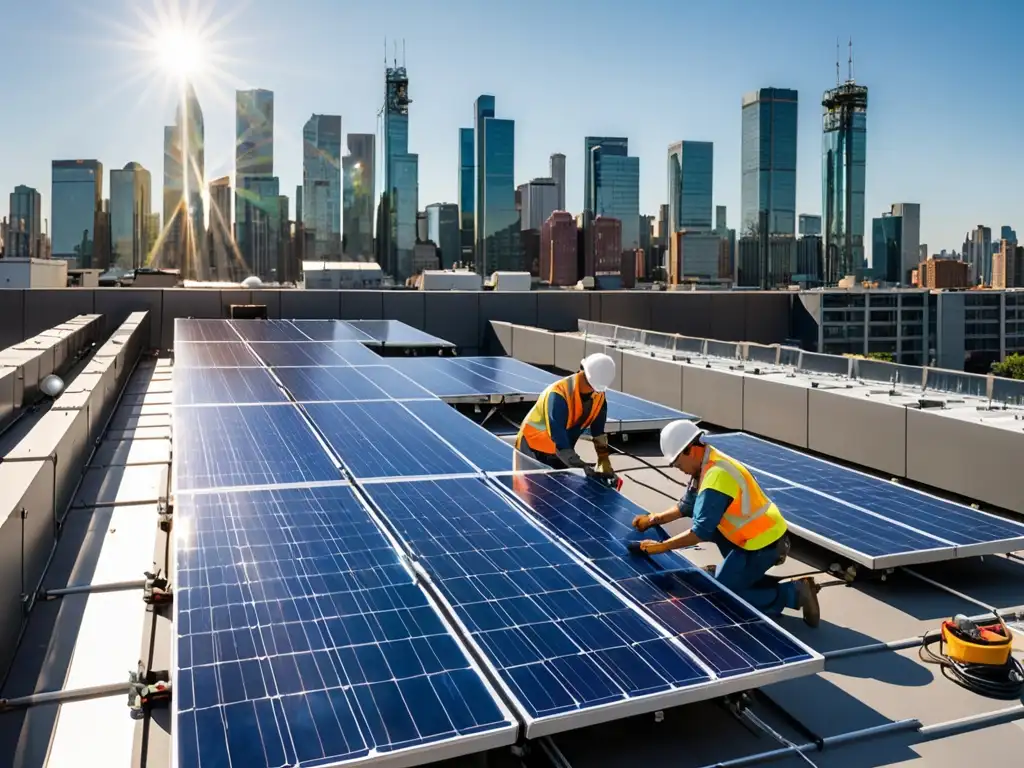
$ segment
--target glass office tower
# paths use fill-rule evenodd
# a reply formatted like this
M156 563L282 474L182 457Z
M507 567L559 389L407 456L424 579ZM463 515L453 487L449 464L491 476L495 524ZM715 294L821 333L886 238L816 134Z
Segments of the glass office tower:
M600 169L596 174L594 215L617 219L621 224L621 250L639 249L639 158L619 155L608 155L601 160Z
M712 230L713 188L713 142L682 141L670 145L668 151L668 194L671 231L675 232L683 229L706 231Z
M868 89L850 80L826 92L823 97L823 162L822 179L824 230L824 283L833 286L846 275L858 275L865 265L864 233L865 223L866 156L866 118Z
M247 175L273 175L273 145L274 95L272 91L261 89L236 91L236 178Z
M458 193L461 247L460 260L464 262L473 260L473 253L475 238L475 225L474 210L476 189L475 184L475 144L473 128L459 128L459 186Z
M145 266L147 262L148 218L151 208L151 174L138 163L130 162L122 170L111 170L109 206L111 243L112 247L111 266L121 270L131 270Z
M342 229L343 253L349 258L360 261L370 261L373 257L373 239L375 188L376 138L374 134L350 134L346 137L349 153L343 159L343 225Z
M382 270L401 283L413 275L413 256L416 240L416 219L418 211L418 155L408 153L408 128L409 114L408 77L405 67L387 67L385 74L386 98L384 107L385 173L383 209L387 214L383 233L378 228L378 238L382 238Z
M451 268L460 258L461 246L459 208L456 204L446 203L434 203L426 207L427 229L427 238L436 245L439 251L441 269Z
M741 179L741 236L757 232L760 211L767 212L769 234L794 236L796 225L796 191L798 94L794 89L763 88L742 97Z
M103 194L102 184L103 164L96 160L57 160L52 162L51 216L52 220L52 257L67 259L71 267L92 268L94 254L96 218L101 209Z
M5 245L7 258L40 258L44 249L41 236L41 195L36 189L23 185L17 185L9 197L9 213L7 239Z
M303 222L306 231L314 234L314 260L340 260L342 251L341 242L342 185L341 172L341 147L342 121L339 115L321 115L313 114L305 124L303 130Z
M250 273L262 277L270 277L266 271L271 263L276 266L276 258L267 254L266 222L272 211L276 211L279 186L273 175L273 140L274 96L272 91L261 89L236 91L236 137L235 224L236 240L243 261Z
M495 101L493 96L481 95L475 102L475 119L474 132L476 148L475 253L476 272L486 276L498 270L521 270L519 213L516 209L514 175L514 121L495 117Z
M603 158L609 156L628 156L628 139L620 137L585 137L584 172L584 198L583 207L585 224L588 218L592 219L595 215L596 197L596 190L601 178L601 170Z

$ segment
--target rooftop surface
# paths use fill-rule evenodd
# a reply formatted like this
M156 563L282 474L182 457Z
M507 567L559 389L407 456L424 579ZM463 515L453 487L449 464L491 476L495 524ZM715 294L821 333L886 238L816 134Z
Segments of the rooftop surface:
M835 558L813 546L797 543L779 575L818 573L823 622L811 630L796 615L785 615L778 623L826 658L825 672L765 687L768 699L754 699L749 711L786 741L797 744L825 738L825 751L806 753L814 765L844 768L897 765L959 766L983 756L1012 763L1024 750L1024 711L1008 712L1005 722L946 729L944 724L1013 707L1014 702L989 700L959 688L919 658L915 647L833 656L850 649L920 637L950 616L1024 607L1024 562L1019 553L897 569L883 580L857 580L850 586L826 573ZM172 452L170 418L173 393L171 358L145 359L132 376L72 504L65 533L47 575L46 588L137 581L145 569L167 568L168 538L153 526L159 500L167 494ZM4 697L123 681L141 658L151 670L169 668L172 624L164 613L147 611L137 589L69 596L36 605L14 668L1 693ZM717 700L571 731L526 746L529 765L614 766L703 766L777 750L783 743L738 718ZM173 766L171 724L162 711L143 721L130 720L123 695L41 707L0 715L0 755L14 755L12 766L76 765L87 748L90 763L107 766ZM613 467L626 480L621 492L647 510L667 509L681 493L688 478L663 464L655 437L634 435L614 439ZM931 735L910 730L836 747L829 738L908 719L943 728ZM701 566L718 561L718 552L704 544L683 554ZM488 766L517 765L522 761L505 749L489 756ZM774 764L789 766L808 765L807 760L793 755ZM467 758L451 762L452 766L484 764ZM594 459L589 445L580 444L585 459Z

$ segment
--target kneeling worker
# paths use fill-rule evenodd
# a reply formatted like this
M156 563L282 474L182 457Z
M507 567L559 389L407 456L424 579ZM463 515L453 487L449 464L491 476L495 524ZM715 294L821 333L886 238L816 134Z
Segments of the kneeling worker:
M632 525L639 531L692 515L691 529L661 542L643 540L635 548L650 555L693 545L703 541L714 541L723 557L721 565L706 569L722 584L768 615L780 615L785 608L802 610L804 621L812 627L819 623L818 588L811 577L782 583L766 574L771 567L784 561L789 549L787 526L778 508L764 493L746 467L701 440L705 432L691 422L680 420L667 425L661 432L661 450L667 461L693 479L685 497L676 505L663 512L637 516Z
M605 428L607 404L604 392L615 378L615 363L609 355L596 353L583 358L578 372L553 383L545 389L522 423L515 444L518 451L556 469L581 468L591 475L594 471L576 452L575 445L584 430L590 429L598 459L597 471L611 476L610 451Z

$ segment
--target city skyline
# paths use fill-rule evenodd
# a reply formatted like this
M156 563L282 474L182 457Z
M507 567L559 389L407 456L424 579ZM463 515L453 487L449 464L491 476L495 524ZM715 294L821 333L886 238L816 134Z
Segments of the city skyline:
M301 183L302 127L310 114L341 114L346 132L376 133L385 37L407 40L389 52L408 66L414 103L409 145L420 156L419 205L458 199L458 131L478 94L493 93L501 103L500 115L516 122L515 184L545 175L550 153L566 154L567 206L574 214L582 201L583 169L579 143L587 135L628 137L631 156L640 157L640 214L656 214L665 196L664 151L675 140L714 142L714 203L728 206L731 228L740 228L740 103L744 93L763 87L793 88L800 93L796 213L821 214L821 93L835 81L835 37L854 37L855 78L872 90L865 208L870 214L886 209L894 199L921 203L921 239L936 251L958 245L979 220L993 227L1017 225L1013 186L1000 172L1023 154L1005 121L977 121L954 111L956 99L1006 98L1010 68L999 50L986 60L953 66L928 58L928 79L945 78L941 98L921 85L925 59L910 67L907 59L941 48L941 37L907 40L862 18L873 6L892 14L914 16L923 6L892 7L870 2L858 13L822 10L807 3L788 3L802 12L794 28L803 42L796 53L762 41L755 31L782 29L781 18L751 6L733 20L730 34L750 38L743 58L726 60L678 83L680 106L661 99L652 111L653 89L637 77L658 63L646 60L643 69L623 55L599 60L573 42L546 64L571 77L586 65L603 88L592 98L529 78L539 65L505 67L499 54L510 46L500 41L486 65L465 70L454 58L434 55L450 38L443 28L453 9L432 17L413 7L390 27L371 6L346 10L346 25L381 29L380 39L346 40L343 52L323 54L338 63L309 70L310 55L282 33L299 22L297 16L256 0L242 14L228 14L228 3L215 4L210 12L213 39L218 39L226 61L215 78L197 79L196 89L206 115L206 179L234 174L234 89L263 88L276 92L274 170L284 191ZM15 38L5 50L8 55L26 54L29 75L15 84L15 97L27 86L37 91L25 98L70 105L74 121L58 121L44 108L42 125L27 109L21 131L0 127L2 145L20 147L0 171L0 186L7 192L22 183L43 192L43 218L51 218L48 173L52 158L95 158L111 169L136 161L155 174L160 173L161 131L174 114L175 93L139 77L124 77L150 55L141 43L133 47L117 44L147 28L125 1L107 0L86 11L54 15L36 51ZM96 121L93 105L123 105L122 118ZM721 4L693 10L693 23L703 23L729 10ZM40 18L52 3L14 10L15 21ZM688 59L710 53L707 44L677 54L677 69L686 72ZM641 2L630 12L677 14L663 3ZM953 39L954 23L923 20L926 27ZM954 171L991 176L983 185L960 183ZM467 30L482 29L483 16L471 10L462 15ZM934 116L942 130L920 131L921 111ZM53 68L31 70L41 51ZM89 75L93 99L84 99L82 75ZM324 2L317 5L328 20L341 18ZM582 37L593 20L573 19ZM526 18L543 18L526 2ZM1002 6L1010 17L1024 15L1014 7ZM273 57L260 53L270 41L275 48ZM327 40L327 33L313 30L313 40ZM934 158L947 158L948 176ZM469 49L478 51L483 43L470 38Z

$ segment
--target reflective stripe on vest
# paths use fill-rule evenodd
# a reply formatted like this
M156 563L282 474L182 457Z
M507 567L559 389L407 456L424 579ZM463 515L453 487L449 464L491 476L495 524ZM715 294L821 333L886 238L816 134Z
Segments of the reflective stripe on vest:
M725 493L733 499L723 515L718 527L721 532L729 541L746 550L759 550L774 543L786 533L787 526L778 508L764 493L746 467L730 457L709 446L705 449L699 491L710 489ZM735 483L736 495L732 495L731 488L717 487L712 469L720 470Z
M583 402L577 387L577 375L575 374L550 384L542 393L523 421L516 441L524 440L530 448L541 453L554 454L557 449L550 435L549 415L547 405L550 394L555 393L562 397L568 405L568 417L566 429L585 429L591 425L600 412L605 400L604 393L593 392L589 413L584 413Z

